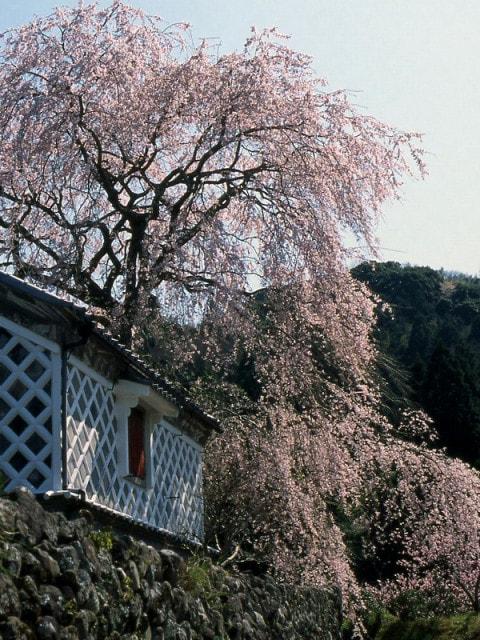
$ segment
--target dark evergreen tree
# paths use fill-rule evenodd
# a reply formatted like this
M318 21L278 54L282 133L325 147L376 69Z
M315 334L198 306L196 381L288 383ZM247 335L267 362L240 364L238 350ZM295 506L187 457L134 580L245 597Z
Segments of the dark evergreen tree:
M444 343L439 342L432 355L421 391L421 399L424 407L434 420L442 442L451 454L462 458L472 463L478 462L480 448L480 393L478 373L473 353L467 348L458 346L454 350L447 348Z
M449 453L480 466L480 279L458 274L450 274L425 267L404 266L394 262L380 263L364 263L353 269L353 274L360 280L367 283L373 292L390 306L386 312L379 306L377 332L377 340L379 347L378 374L382 390L385 413L394 420L399 418L401 409L407 406L422 408L428 412L434 420L440 435L440 445L446 447Z

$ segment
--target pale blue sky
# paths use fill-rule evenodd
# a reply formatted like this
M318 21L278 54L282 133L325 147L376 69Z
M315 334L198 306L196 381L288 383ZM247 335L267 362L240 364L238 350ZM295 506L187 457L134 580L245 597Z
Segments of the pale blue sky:
M425 133L424 145L428 152L429 175L424 182L409 181L404 188L404 200L387 206L378 233L383 258L480 274L480 1L473 0L130 0L130 4L162 16L170 22L187 21L193 25L195 36L218 38L224 50L239 48L248 35L250 26L277 26L281 31L292 35L291 46L313 56L315 68L320 76L327 78L332 88L344 88L354 92L353 100L367 112L391 124ZM0 31L25 22L35 14L47 14L56 4L75 5L75 0L0 0Z

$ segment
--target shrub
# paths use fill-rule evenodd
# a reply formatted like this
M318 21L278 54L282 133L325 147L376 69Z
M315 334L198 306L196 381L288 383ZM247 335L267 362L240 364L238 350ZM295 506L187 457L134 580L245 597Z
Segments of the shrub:
M113 538L111 529L103 529L91 533L90 538L99 552L101 550L111 551L113 547Z

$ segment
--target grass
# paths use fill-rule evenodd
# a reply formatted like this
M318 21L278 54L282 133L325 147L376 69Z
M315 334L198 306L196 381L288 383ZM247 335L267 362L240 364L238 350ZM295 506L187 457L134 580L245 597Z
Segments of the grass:
M211 566L207 560L195 556L187 560L180 578L180 583L184 590L192 594L194 597L203 596L212 592L213 590L210 574Z
M448 617L442 617L427 619L419 619L411 621L404 621L397 619L385 621L374 640L480 640L480 615L472 613Z
M196 598L201 597L211 606L215 608L220 606L221 597L225 594L218 582L211 560L200 555L192 555L186 562L180 577L179 583L182 588Z

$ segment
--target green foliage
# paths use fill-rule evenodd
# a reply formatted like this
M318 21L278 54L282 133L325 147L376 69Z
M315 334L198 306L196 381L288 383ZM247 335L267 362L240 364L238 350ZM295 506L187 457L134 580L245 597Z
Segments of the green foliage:
M215 571L210 558L198 554L190 557L185 564L179 580L180 586L194 597L199 597L205 600L212 606L216 606L220 602L220 598L223 592L219 587L218 581L215 575Z
M122 598L124 602L129 602L132 598L134 594L133 589L133 583L131 577L127 575L123 575L121 580L122 590Z
M478 640L480 636L480 615L472 613L439 617L435 613L435 603L420 592L411 590L403 593L392 605L392 611L388 611L367 593L363 594L366 610L361 618L369 640Z
M375 640L478 640L480 637L480 616L473 614L462 615L445 618L439 618L421 619L404 621L397 619L385 619L379 632L375 637Z
M353 636L354 630L354 626L353 621L347 618L342 621L341 628L341 636L342 640L351 640Z
M77 612L78 609L77 604L75 599L69 599L64 605L64 609L67 613L72 615Z
M99 552L101 550L111 551L113 547L113 535L111 529L103 529L90 533L90 538Z
M331 498L326 501L328 509L335 522L342 532L345 543L347 547L350 559L356 575L361 576L363 580L367 581L372 572L369 566L369 562L364 553L364 541L368 531L365 519L361 518L363 511L360 506L353 510L348 511L341 501ZM374 579L378 578L375 572Z
M440 341L432 354L419 390L419 396L424 407L434 420L442 441L447 448L450 454L463 457L471 462L478 462L480 455L480 382L478 368L475 356L469 348L459 343L455 347L450 349Z
M65 602L64 607L64 612L70 621L74 621L73 620L78 611L78 608L77 603L75 599L70 599Z
M438 597L430 596L425 592L417 590L405 590L390 604L390 612L402 621L423 619L424 620L434 618L438 612L440 605L444 614L453 614L456 607L453 598L449 604L448 594L442 595L441 604L438 600Z
M188 592L195 597L208 596L213 590L210 573L211 571L211 562L207 559L200 556L192 556L185 564L183 571L180 577L180 584L184 590Z
M374 475L382 479L375 489L363 494L355 506L347 508L341 502L331 499L327 502L329 511L341 531L348 551L350 562L356 576L362 584L376 585L380 581L390 580L402 572L403 547L399 533L404 527L402 504L397 500L398 511L394 519L391 514L387 517L383 505L398 493L399 472L397 466L393 463L390 468L385 470L375 465ZM386 534L378 538L372 526L373 521ZM369 610L375 606L370 602Z
M384 411L393 422L400 421L402 408L422 408L432 416L440 437L440 446L446 447L448 453L480 466L480 279L456 274L449 274L424 267L403 266L394 262L380 263L364 263L353 269L353 275L368 285L375 294L388 304L388 310L379 305L376 338L380 352L378 363L378 378L383 396Z
M393 615L378 603L369 602L367 597L368 608L362 617L362 621L367 634L367 638L376 640L377 636L381 631L383 629L397 620Z

